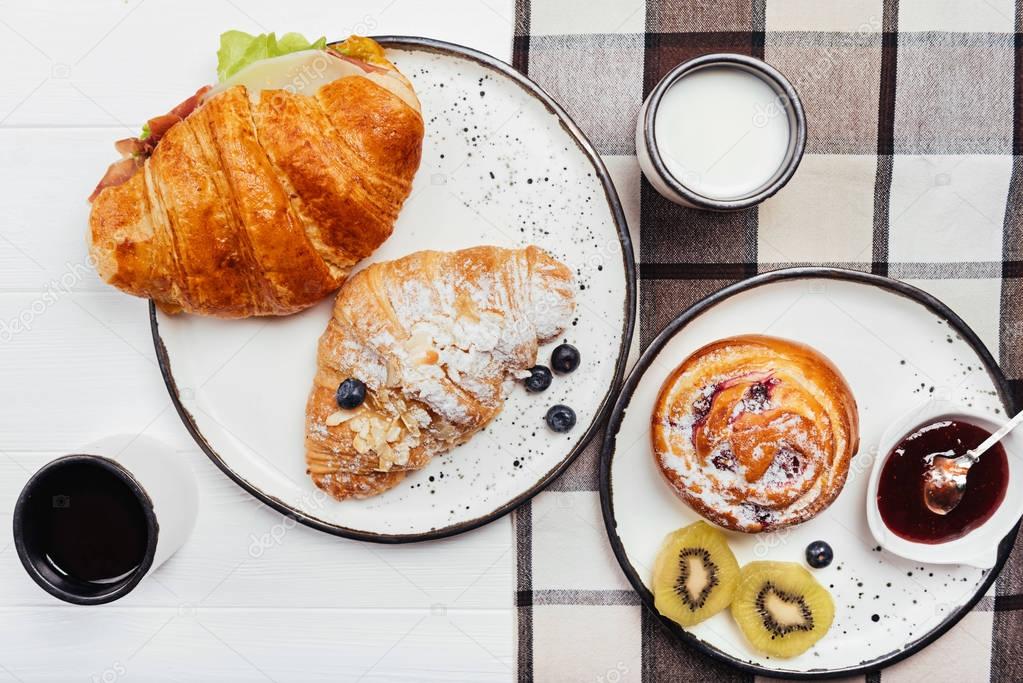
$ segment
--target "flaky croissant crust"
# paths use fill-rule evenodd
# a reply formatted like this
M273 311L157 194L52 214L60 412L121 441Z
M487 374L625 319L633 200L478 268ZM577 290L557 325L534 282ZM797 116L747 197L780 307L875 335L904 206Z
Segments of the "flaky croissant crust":
M538 345L557 337L569 323L574 307L574 289L569 269L535 246L514 250L485 246L453 252L421 251L391 262L374 264L356 274L339 292L331 320L319 343L317 372L307 406L306 450L308 470L316 485L338 499L373 496L397 485L409 472L424 467L430 459L469 439L502 409L509 380L535 364ZM359 379L367 385L367 400L354 411L339 410L334 395L340 383L347 378Z
M700 349L687 358L664 382L652 416L652 441L655 461L674 491L697 512L721 526L742 532L755 532L793 525L810 519L832 503L845 484L850 460L859 447L857 403L838 369L818 351L797 342L760 335L745 335L717 341Z
M220 92L167 132L141 170L123 184L103 189L95 199L90 217L91 252L102 279L129 293L153 299L166 312L184 311L227 318L289 314L310 306L340 286L355 263L369 254L389 236L419 164L424 130L421 114L393 93L364 77L350 76L325 84L313 96L283 90L265 90L253 104L243 85Z

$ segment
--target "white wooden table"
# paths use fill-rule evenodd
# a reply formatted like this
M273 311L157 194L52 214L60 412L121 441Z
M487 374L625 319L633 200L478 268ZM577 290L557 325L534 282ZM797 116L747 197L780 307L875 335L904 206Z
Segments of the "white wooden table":
M440 542L392 547L351 542L297 526L239 489L197 450L172 408L154 357L145 302L108 289L85 264L86 197L115 154L113 140L136 134L145 119L166 111L215 75L215 53L222 30L302 32L309 37L343 38L350 33L424 35L465 44L509 61L512 29L511 0L319 0L307 2L268 0L75 0L36 2L0 0L0 419L0 680L295 680L508 680L514 676L514 555L510 519ZM198 475L201 499L197 529L183 549L125 599L92 609L66 605L40 590L23 571L11 541L11 514L17 494L30 474L45 462L111 433L146 433L174 445Z

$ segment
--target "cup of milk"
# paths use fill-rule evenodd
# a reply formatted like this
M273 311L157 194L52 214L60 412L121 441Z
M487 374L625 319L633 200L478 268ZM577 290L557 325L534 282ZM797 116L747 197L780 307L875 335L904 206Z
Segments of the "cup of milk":
M801 160L807 135L804 111L796 90L780 72L762 61L745 55L721 53L700 56L676 66L657 84L641 107L636 130L636 146L640 167L649 181L664 197L684 206L715 211L731 211L753 207L777 192L790 180Z

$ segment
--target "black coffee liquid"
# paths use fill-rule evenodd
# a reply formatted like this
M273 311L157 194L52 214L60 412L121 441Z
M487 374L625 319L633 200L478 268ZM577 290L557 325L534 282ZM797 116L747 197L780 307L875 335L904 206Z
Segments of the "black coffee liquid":
M124 579L138 567L145 557L148 541L146 515L136 494L118 475L102 466L87 462L67 464L46 473L33 490L26 511L25 538L38 562L44 562L58 575L74 583L91 584L112 584Z

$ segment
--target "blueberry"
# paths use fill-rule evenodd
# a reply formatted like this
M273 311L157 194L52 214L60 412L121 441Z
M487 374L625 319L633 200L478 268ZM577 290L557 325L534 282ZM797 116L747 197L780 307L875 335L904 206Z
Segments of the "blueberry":
M547 367L540 365L529 368L530 376L523 381L528 392L541 392L547 389L550 385L552 381L552 373Z
M340 408L349 410L357 408L364 402L366 394L366 385L360 380L353 378L348 378L341 382L336 392L336 402Z
M578 349L568 343L557 346L553 351L551 357L551 366L557 373L571 373L580 365L580 355Z
M561 433L567 432L573 428L576 422L576 416L574 412L570 407L560 404L551 407L548 411L545 418L548 425L553 431Z
M819 540L813 542L806 547L806 560L809 566L816 569L824 568L831 564L834 556L832 548L828 543Z

